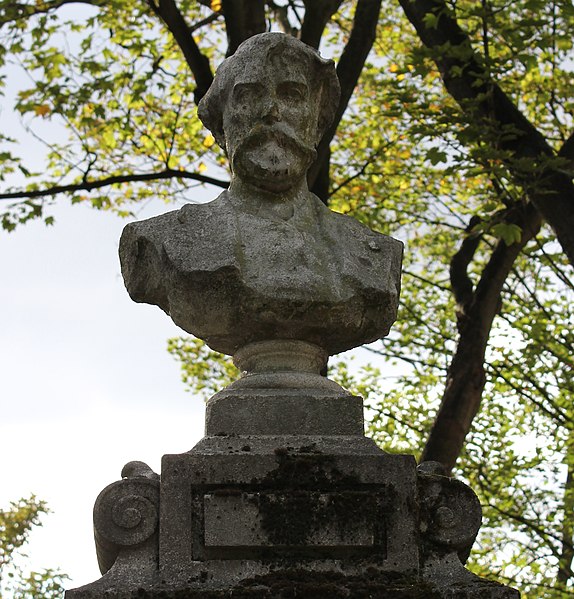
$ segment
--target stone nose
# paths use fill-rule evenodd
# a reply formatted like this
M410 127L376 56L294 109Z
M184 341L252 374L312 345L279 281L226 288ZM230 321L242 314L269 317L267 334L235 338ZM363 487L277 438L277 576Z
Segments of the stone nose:
M279 108L277 99L274 97L269 97L263 108L262 115L263 120L268 123L277 122L281 120L281 114Z

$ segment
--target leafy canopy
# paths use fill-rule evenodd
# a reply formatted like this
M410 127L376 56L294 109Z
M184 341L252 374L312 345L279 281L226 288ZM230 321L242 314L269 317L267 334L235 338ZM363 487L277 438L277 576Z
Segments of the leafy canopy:
M482 0L392 0L260 2L243 3L243 25L229 13L230 2L111 1L76 4L49 0L38 3L2 2L0 62L11 73L25 73L27 79L15 96L14 108L46 148L46 166L33 168L16 141L1 137L3 227L8 230L33 217L51 223L49 207L61 191L73 200L123 214L152 196L173 202L197 200L196 184L214 184L213 195L227 183L226 158L197 120L195 103L224 54L261 25L295 33L335 58L346 95L338 111L343 118L321 152L322 195L331 207L406 242L401 311L390 337L370 347L374 363L361 369L338 361L332 375L367 399L370 434L388 451L413 452L447 461L479 493L486 518L471 567L519 586L525 598L560 598L573 596L574 472L572 386L573 259L574 69L574 8L567 0ZM194 392L212 393L235 375L232 365L199 342L185 338L170 341L170 350L182 362L184 379ZM66 127L66 140L43 135L51 122ZM376 36L370 45L369 27L379 16ZM182 39L178 15L184 20L188 33ZM445 424L444 414L454 414L454 425ZM364 49L357 40L367 40L368 59Z

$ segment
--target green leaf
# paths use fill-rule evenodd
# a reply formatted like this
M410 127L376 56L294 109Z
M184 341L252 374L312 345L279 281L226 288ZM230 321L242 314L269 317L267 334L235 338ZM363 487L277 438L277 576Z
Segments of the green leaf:
M432 147L427 151L426 156L433 166L435 166L440 163L444 163L447 162L447 153L437 147Z
M494 235L499 238L503 239L507 246L520 242L522 235L522 229L518 226L514 224L498 223L493 226L491 230Z

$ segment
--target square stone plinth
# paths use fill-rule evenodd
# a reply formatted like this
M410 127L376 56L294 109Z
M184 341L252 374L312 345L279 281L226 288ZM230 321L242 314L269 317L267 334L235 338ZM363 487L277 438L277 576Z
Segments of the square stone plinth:
M363 573L366 567L382 572L408 573L418 570L417 515L413 500L416 496L416 471L412 456L386 455L365 439L339 438L339 452L331 453L318 438L261 437L205 438L200 447L185 454L164 456L162 466L159 553L159 568L162 577L174 581L196 581L210 588L223 588L279 569L296 568L311 571L334 571L351 575Z
M297 597L312 599L519 599L517 591L472 575L461 564L455 550L445 550L435 559L424 553L425 544L421 530L421 482L412 457L384 454L372 441L358 436L257 436L217 436L205 438L187 454L164 456L157 505L160 511L147 514L157 526L152 535L140 544L126 543L113 558L113 565L100 580L66 593L66 599L290 599ZM145 507L136 486L153 479L135 476L109 485L102 493L106 499L113 490L122 489L111 515L128 506L127 533L134 529L133 506Z

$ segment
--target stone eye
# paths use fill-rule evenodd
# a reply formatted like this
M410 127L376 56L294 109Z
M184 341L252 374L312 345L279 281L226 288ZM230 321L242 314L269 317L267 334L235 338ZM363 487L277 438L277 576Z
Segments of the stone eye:
M306 95L306 90L305 86L299 83L293 82L286 82L279 85L277 91L279 97L286 100L297 101L301 101L305 99Z
M233 98L235 102L246 105L251 103L259 98L260 92L259 87L254 85L244 84L236 84L233 89Z

